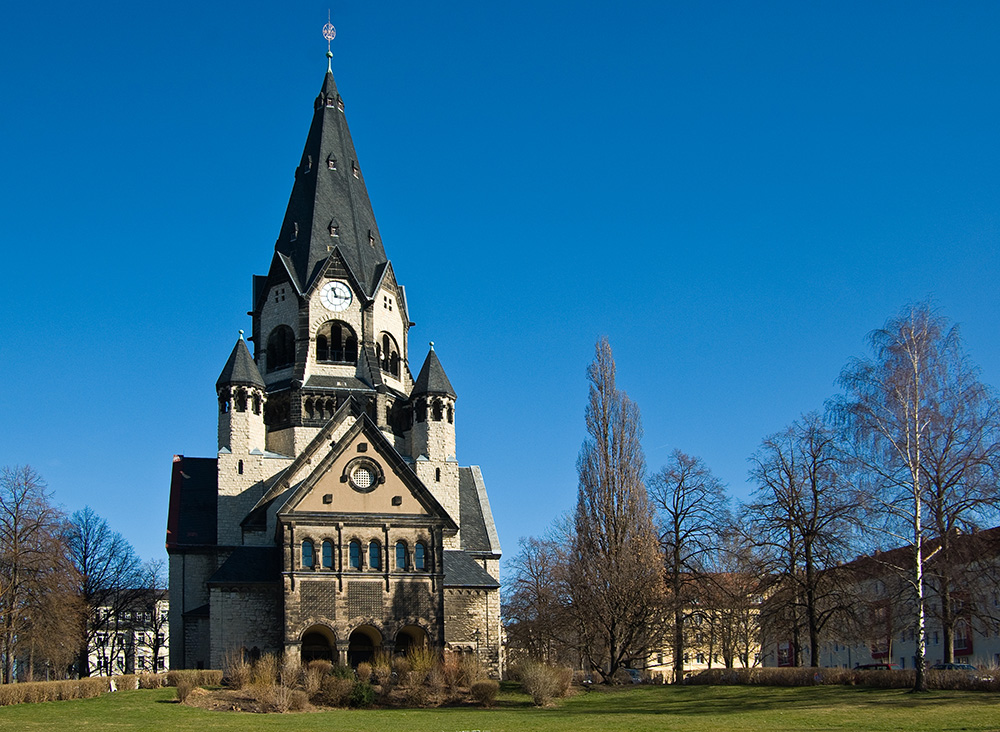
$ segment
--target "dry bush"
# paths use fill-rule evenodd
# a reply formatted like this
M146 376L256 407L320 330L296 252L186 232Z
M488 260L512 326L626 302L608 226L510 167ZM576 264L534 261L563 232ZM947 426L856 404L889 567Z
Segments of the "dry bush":
M474 682L471 686L470 690L472 698L478 703L485 707L490 707L495 704L499 689L499 683L491 678Z
M2 684L0 687L0 706L5 706L23 703L25 700L24 684Z
M252 664L250 664L241 650L230 650L225 654L224 666L225 678L228 686L235 689L242 689L249 685L252 677Z
M358 681L367 683L371 680L373 669L372 664L367 662L363 662L358 664L356 671L357 679Z
M392 665L392 669L396 676L396 680L399 685L405 687L410 683L410 662L404 657L400 656L393 659Z
M138 680L138 688L143 689L154 689L163 687L166 682L166 678L165 674L148 673L139 675Z
M190 678L185 677L178 679L175 685L176 689L176 696L179 702L184 703L195 687L195 685Z
M323 679L322 686L318 696L318 702L325 706L344 707L348 705L351 693L353 690L355 682L351 679L333 675Z
M307 693L301 690L295 689L291 691L288 707L290 711L306 711L309 707L309 699Z
M553 673L553 667L540 663L529 662L522 665L520 671L521 682L525 692L529 694L537 706L543 706L549 703L560 693L560 683Z
M279 680L280 684L290 688L294 688L302 683L302 679L303 669L297 656L289 655L283 658L280 665Z
M324 660L315 660L308 663L305 667L302 678L303 687L307 695L311 698L315 696L321 691L324 679L331 674L332 666L331 662Z
M410 667L410 683L415 686L422 685L427 679L430 673L438 663L438 655L428 648L424 647L411 648L406 658Z
M252 666L250 684L256 686L273 686L277 683L280 663L278 657L273 654L265 654L254 662Z
M382 686L390 685L392 681L392 659L387 653L380 651L374 656L372 666L372 672L374 675L375 683Z
M441 694L445 688L446 684L446 680L443 663L435 663L427 674L426 685L431 693L437 694Z
M459 662L459 685L465 687L471 687L474 683L487 679L488 675L487 671L478 657L472 656L463 656Z
M112 677L118 691L125 690L133 690L138 688L138 677L133 674L128 674L124 675L118 675Z
M443 659L440 667L445 685L450 689L458 688L461 677L461 669L459 656L455 654L447 654Z
M550 666L551 671L556 682L557 692L557 696L561 698L569 694L573 679L573 672L572 668L564 666Z
M198 686L221 686L223 677L223 671L219 670L214 670L206 669L196 671L195 681Z

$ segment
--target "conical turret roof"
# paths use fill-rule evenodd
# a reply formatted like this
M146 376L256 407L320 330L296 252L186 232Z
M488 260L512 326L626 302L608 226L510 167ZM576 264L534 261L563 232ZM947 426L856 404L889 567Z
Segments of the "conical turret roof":
M255 363L249 352L241 332L240 336L229 357L224 368L217 381L217 390L224 385L248 385L264 388L265 384Z
M332 72L328 70L314 106L314 114L275 249L290 261L298 281L305 290L311 289L320 267L336 249L367 295L371 296L376 284L376 272L387 260L344 112L344 105L336 86Z
M424 363L414 384L411 396L427 394L444 394L453 398L457 396L433 348L432 344Z

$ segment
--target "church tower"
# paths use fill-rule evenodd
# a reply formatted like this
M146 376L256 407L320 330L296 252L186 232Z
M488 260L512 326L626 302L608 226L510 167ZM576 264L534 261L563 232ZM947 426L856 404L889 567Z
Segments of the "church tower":
M455 392L432 344L414 380L408 356L410 317L406 295L386 254L345 117L345 106L329 66L323 80L266 275L253 276L251 352L241 333L218 379L218 451L215 458L174 457L167 534L170 563L170 663L172 668L220 667L229 651L284 654L304 662L319 658L354 666L378 653L403 654L416 647L475 655L498 675L502 659L498 577L501 552L481 469L457 463Z
M269 397L265 413L269 450L290 455L297 454L350 395L360 402L374 422L389 432L396 417L396 402L408 393L413 383L407 359L408 316L404 290L398 283L387 258L370 203L358 157L346 122L344 101L338 91L330 69L314 104L313 116L267 276L254 277L253 344Z

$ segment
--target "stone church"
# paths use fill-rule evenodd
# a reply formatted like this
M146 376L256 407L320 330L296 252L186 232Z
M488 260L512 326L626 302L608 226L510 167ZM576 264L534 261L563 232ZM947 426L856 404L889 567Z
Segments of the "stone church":
M253 277L251 349L241 333L218 379L218 455L211 458L173 457L166 542L169 557L171 668L222 668L227 654L281 653L354 665L381 651L396 655L416 646L475 655L497 672L500 665L499 544L480 467L461 467L456 459L456 394L432 345L414 378L409 355L411 318L405 291L387 257L346 120L344 102L327 67L267 275Z

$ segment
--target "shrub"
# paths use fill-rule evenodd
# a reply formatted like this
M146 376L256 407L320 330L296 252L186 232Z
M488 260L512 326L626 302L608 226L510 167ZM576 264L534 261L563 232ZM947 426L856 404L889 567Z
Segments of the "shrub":
M410 662L404 657L396 657L392 663L392 669L396 676L397 683L402 686L407 686L410 681Z
M485 707L491 707L495 703L499 689L499 684L496 680L487 679L478 681L472 684L470 689L472 697L475 701Z
M437 665L438 657L434 652L427 648L423 647L411 648L406 658L409 664L410 669L410 683L416 686L421 685L425 682L433 668Z
M355 679L355 671L349 666L336 665L332 667L330 674L340 679L353 680Z
M303 672L302 681L305 692L310 698L314 697L321 691L324 679L329 676L333 665L329 661L323 660L315 660L308 663Z
M303 711L309 708L309 698L305 692L301 690L296 689L291 691L291 694L288 701L288 707L290 711Z
M460 658L454 654L446 654L440 665L443 680L445 685L450 689L454 689L458 686L461 677Z
M265 654L253 663L251 674L251 684L258 686L273 686L277 683L279 668L279 658L273 654Z
M372 672L374 675L375 681L378 685L385 686L390 685L392 681L392 659L386 652L379 652L374 657L372 667Z
M279 679L279 684L292 688L302 683L303 669L297 656L288 655L282 659L280 666Z
M372 676L373 668L371 664L366 662L363 662L358 664L356 671L357 680L363 682L369 682Z
M430 700L430 693L427 687L423 685L413 685L406 690L406 701L409 706L414 707L422 707L427 706Z
M227 683L231 688L240 689L244 688L250 684L252 673L252 666L247 660L241 651L229 651L226 655L224 666L225 676Z
M143 689L153 689L160 688L165 685L166 679L165 674L148 673L139 675L138 680L138 688Z
M370 682L358 680L354 685L349 697L350 707L361 708L371 707L374 703L375 699L375 691Z
M538 662L528 662L521 664L518 672L524 689L532 698L536 705L542 706L548 703L554 698L563 696L567 694L572 680L572 670L566 667L554 666Z
M487 671L478 658L474 656L464 656L459 660L458 669L458 684L464 687L466 686L470 687L477 682L488 678Z
M188 677L178 678L176 685L176 696L179 702L184 703L195 687L193 681Z
M138 688L138 679L136 675L132 674L125 675L120 675L112 677L118 691L125 690L133 690Z
M344 707L349 704L351 696L355 683L353 679L346 678L336 675L332 675L323 680L321 690L319 694L319 701L324 705L338 707Z

